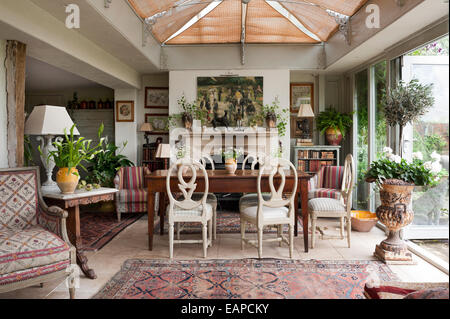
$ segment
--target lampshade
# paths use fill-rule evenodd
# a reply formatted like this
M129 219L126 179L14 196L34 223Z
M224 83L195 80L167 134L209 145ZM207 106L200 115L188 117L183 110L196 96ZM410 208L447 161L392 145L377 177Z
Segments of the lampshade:
M311 118L315 117L314 113L310 104L301 104L299 108L298 117L309 118L307 117Z
M64 129L68 134L71 128L74 124L67 111L65 107L57 106L42 105L40 106L35 106L32 112L28 118L25 125L25 134L30 135L65 135ZM81 135L75 126L74 131L73 130L74 135Z
M153 131L153 125L152 127L151 123L143 123L140 128L139 131L142 132L149 132Z
M171 151L170 144L159 144L156 153L156 158L170 158L171 154Z

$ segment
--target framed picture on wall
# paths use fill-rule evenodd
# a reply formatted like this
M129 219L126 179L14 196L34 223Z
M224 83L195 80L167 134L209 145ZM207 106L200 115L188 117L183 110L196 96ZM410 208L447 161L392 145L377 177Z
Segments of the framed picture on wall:
M169 88L165 87L146 87L145 92L145 108L168 109L169 105Z
M290 90L290 109L291 113L297 113L301 104L310 104L314 111L314 83L291 83Z
M159 134L168 133L169 131L168 124L168 120L169 114L167 113L155 114L151 113L147 113L146 115L145 113L145 122L149 123L152 125L153 129L153 134Z
M134 101L117 101L116 104L116 122L134 122Z

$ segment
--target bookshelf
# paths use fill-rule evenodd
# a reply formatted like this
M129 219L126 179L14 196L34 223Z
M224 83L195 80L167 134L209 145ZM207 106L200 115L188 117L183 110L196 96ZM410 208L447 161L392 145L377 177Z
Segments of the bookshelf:
M156 158L156 155L157 147L156 143L152 143L150 144L144 144L143 146L142 159L142 165L148 167L151 172L152 172L159 169L163 169L164 165L164 161L162 159Z
M327 146L318 145L316 146L293 146L294 156L294 163L297 168L302 171L312 174L314 174L318 172L322 166L340 166L340 150L341 146Z

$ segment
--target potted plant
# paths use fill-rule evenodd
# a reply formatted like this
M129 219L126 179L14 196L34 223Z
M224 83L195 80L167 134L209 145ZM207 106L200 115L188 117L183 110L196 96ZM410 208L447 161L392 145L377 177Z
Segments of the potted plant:
M63 194L73 194L79 182L80 176L77 167L80 167L86 171L88 170L81 164L93 158L96 154L102 151L101 148L104 140L101 136L103 132L104 127L103 123L98 130L99 143L95 147L91 147L92 140L87 140L83 137L80 137L75 141L73 132L76 125L74 124L70 130L70 136L65 129L65 135L63 139L58 139L52 143L55 148L55 150L49 152L48 159L52 158L56 165L59 169L56 176L56 181L58 186ZM39 153L43 154L39 146Z
M266 122L267 127L272 128L278 128L278 135L281 137L285 135L286 131L288 115L288 108L281 109L279 102L277 97L270 105L264 105L261 110L261 116Z
M176 127L178 122L180 119L186 129L192 129L193 120L200 120L203 126L205 122L207 117L207 112L199 107L194 103L188 103L185 96L184 93L177 102L182 111L181 113L177 114L173 114L169 116L169 127Z
M336 146L340 144L343 138L345 138L346 133L352 126L353 122L352 115L353 113L348 114L340 112L333 108L328 108L328 109L320 113L317 118L317 127L322 134L325 134L328 144Z
M237 160L243 153L241 150L233 148L228 148L224 151L223 151L222 155L225 161L225 167L226 171L230 174L234 174L237 169Z
M386 147L382 156L371 164L365 175L367 182L375 182L379 191L381 204L376 210L376 214L379 220L386 226L389 231L388 238L376 247L375 255L385 261L399 261L410 262L412 258L399 234L401 229L412 222L414 214L411 208L411 200L412 192L415 186L431 187L437 185L439 181L446 173L442 168L440 161L440 155L433 153L433 161L424 162L422 154L414 153L412 161L408 161L402 158L398 155L393 154L392 149Z
M420 84L416 78L407 83L400 81L396 87L390 90L385 96L383 100L387 124L392 127L398 125L400 130L400 137L399 141L400 151L400 157L403 153L403 135L404 127L409 123L411 123L427 112L434 105L434 99L432 91L433 84L424 85Z

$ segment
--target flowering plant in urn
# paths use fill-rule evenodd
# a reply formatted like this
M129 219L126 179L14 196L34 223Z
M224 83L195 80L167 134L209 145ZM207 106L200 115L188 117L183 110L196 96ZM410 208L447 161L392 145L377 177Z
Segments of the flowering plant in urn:
M376 246L375 255L384 261L401 262L409 263L412 262L412 255L408 251L405 243L400 238L399 233L402 228L410 224L413 220L414 214L411 208L411 197L414 186L435 186L446 173L442 168L440 155L434 152L431 156L432 161L424 161L423 156L420 152L414 153L411 160L405 159L393 153L391 148L386 147L383 154L379 160L373 162L366 173L366 182L376 182L380 195L381 204L376 210L377 218L388 228L389 232L388 238Z

